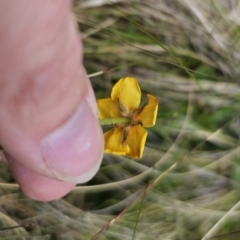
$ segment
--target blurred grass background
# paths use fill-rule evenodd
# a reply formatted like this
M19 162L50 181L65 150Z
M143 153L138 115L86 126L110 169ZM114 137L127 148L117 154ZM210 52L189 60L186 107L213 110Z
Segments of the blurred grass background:
M5 164L1 163L0 185L1 197L0 226L0 239L65 239L134 240L171 239L177 240L220 239L240 239L240 168L239 145L240 123L239 115L240 103L239 73L240 69L240 1L230 0L116 0L111 2L106 0L75 0L73 9L80 28L84 44L84 63L91 80L97 98L108 97L114 83L122 77L131 76L137 79L144 95L148 92L158 97L160 104L156 126L150 128L143 157L139 162L123 156L105 155L100 171L88 184L78 186L62 200L47 203L42 203L29 200L19 190ZM10 228L19 225L23 227Z

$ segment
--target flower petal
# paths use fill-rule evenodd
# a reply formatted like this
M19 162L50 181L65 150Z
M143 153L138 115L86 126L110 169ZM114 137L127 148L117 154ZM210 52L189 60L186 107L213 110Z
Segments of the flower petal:
M144 128L139 125L132 127L127 140L127 143L130 149L130 151L126 154L128 155L135 158L141 158L143 153L144 148L147 136L147 132Z
M131 77L124 77L126 78L122 78L113 86L111 94L111 98L115 101L117 102L119 98L119 100L122 105L128 108L130 111L134 109L139 107L141 96L141 91L139 86L137 80Z
M142 125L145 127L151 127L155 125L157 115L158 107L158 99L155 97L149 94L147 94L148 99L148 103L147 105L143 107L143 109L137 116L134 120L138 120L141 121Z
M116 102L115 102L110 98L106 98L102 99L98 99L97 101L98 109L99 119L114 118L122 117L121 116L121 112L120 114L119 108Z
M128 145L127 144L123 146L123 144L122 144L124 136L124 132L123 128L114 128L104 133L104 137L105 143L104 151L108 153L113 153L119 155L126 155L129 151L130 150Z

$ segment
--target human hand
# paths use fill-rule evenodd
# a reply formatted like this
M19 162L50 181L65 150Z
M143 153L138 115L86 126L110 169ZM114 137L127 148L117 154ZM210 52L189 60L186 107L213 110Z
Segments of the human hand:
M68 193L77 183L85 182L92 178L98 170L101 163L103 146L103 135L97 119L97 109L93 92L82 63L82 48L74 19L71 13L71 1L67 0L57 1L46 0L40 1L16 1L2 0L0 4L0 54L1 58L0 65L0 145L4 148L5 156L14 175L21 188L26 195L36 200L47 201L57 199Z

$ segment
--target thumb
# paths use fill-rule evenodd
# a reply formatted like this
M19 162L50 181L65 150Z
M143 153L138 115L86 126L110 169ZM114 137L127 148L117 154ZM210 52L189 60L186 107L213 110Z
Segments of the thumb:
M9 7L11 1L4 1L0 3L0 53L5 62L0 62L0 143L4 148L6 158L18 182L25 193L34 199L47 201L61 197L73 188L75 184L85 182L92 178L99 168L101 163L103 144L103 138L101 129L98 123L95 99L81 59L82 49L73 17L70 11L70 1L60 1L58 5L51 1L31 2L26 4L14 4L14 7ZM26 10L26 6L32 9ZM6 24L10 26L6 29Z

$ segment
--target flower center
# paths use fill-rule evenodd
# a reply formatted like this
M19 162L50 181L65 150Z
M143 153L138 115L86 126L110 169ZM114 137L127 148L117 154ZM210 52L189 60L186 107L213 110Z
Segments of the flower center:
M130 112L129 108L120 102L119 98L118 97L117 101L120 112L123 118L129 119L129 122L125 124L127 125L125 126L136 126L140 124L142 127L142 122L139 120L133 120L136 119L137 115L140 114L143 109L143 108L145 105L142 107L135 109L131 111Z

